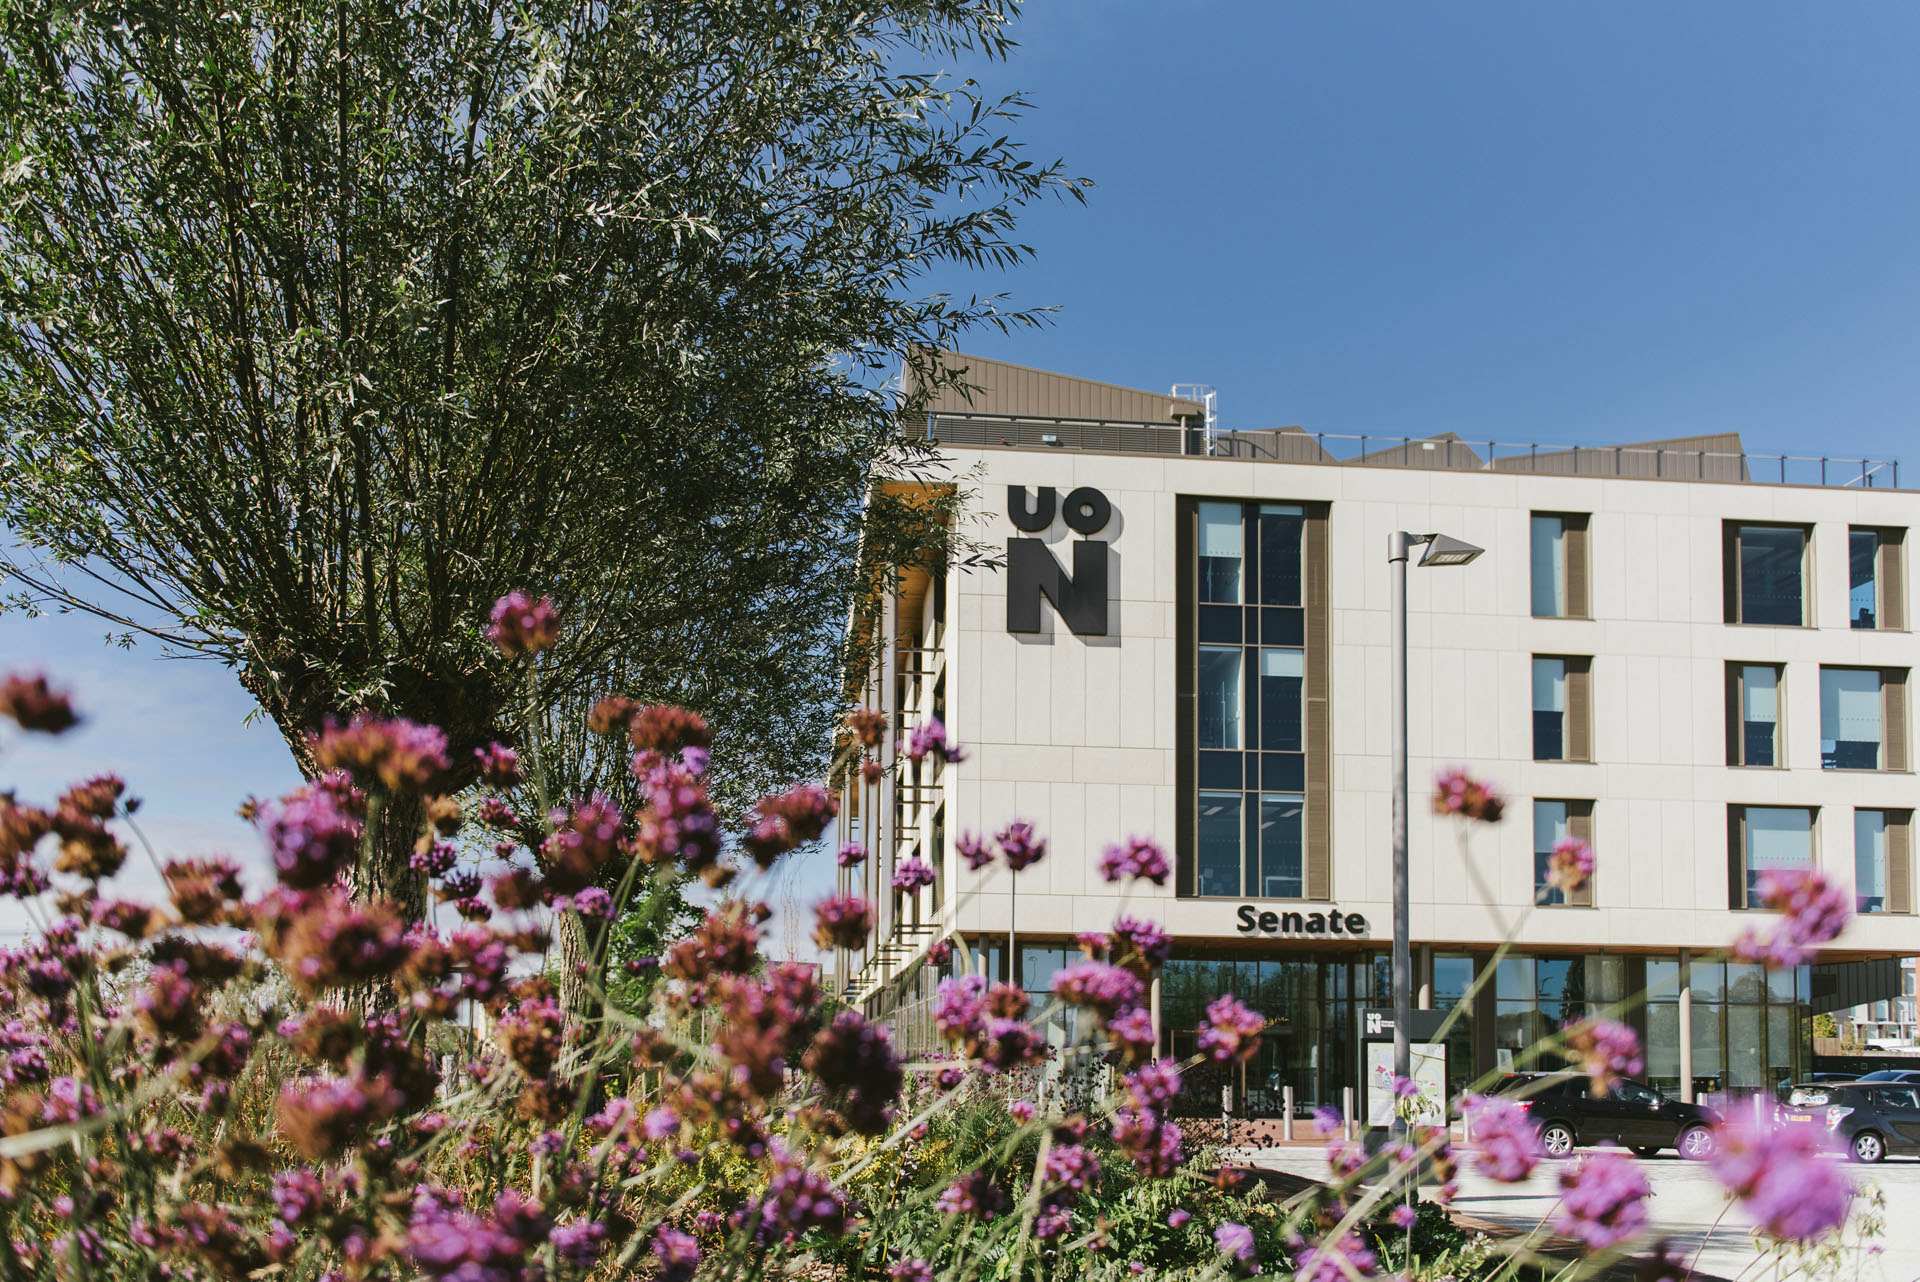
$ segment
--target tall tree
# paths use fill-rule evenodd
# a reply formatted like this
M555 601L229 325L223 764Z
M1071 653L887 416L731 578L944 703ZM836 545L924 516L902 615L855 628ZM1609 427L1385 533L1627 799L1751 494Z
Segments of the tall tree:
M0 553L14 606L75 608L231 666L307 767L304 735L325 719L367 706L443 725L463 769L522 696L521 676L482 640L487 605L508 586L553 596L569 624L540 669L542 700L584 697L597 674L626 670L643 697L691 681L753 694L727 710L764 729L756 746L786 770L824 746L836 657L827 638L843 618L870 469L897 447L888 374L918 346L941 347L972 327L1032 321L994 296L958 300L927 288L924 274L941 265L1009 265L1029 253L1013 233L1020 207L1045 194L1082 194L1057 165L1028 162L1005 131L1026 105L938 73L943 63L1007 54L1015 0L662 0L610 5L470 0L269 0L242 6L19 0L0 11L0 510L20 546ZM399 823L369 888L417 904Z

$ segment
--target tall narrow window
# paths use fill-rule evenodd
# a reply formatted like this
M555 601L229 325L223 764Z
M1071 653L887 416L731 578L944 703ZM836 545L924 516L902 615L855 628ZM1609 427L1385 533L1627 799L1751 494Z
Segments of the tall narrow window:
M1205 749L1238 749L1241 745L1242 686L1241 681L1242 651L1237 647L1202 646L1199 652L1197 713L1198 747Z
M1264 794L1260 800L1260 865L1257 885L1253 893L1266 898L1300 898L1304 896L1304 800L1300 795Z
M1548 867L1554 846L1571 835L1570 816L1570 803L1558 800L1535 800L1534 806L1534 889L1536 902L1545 905L1565 904L1566 900L1563 892L1549 884Z
M1729 664L1729 764L1737 766L1778 767L1784 764L1781 732L1780 667L1772 664L1737 664Z
M1199 598L1202 603L1239 604L1242 600L1242 585L1244 549L1241 518L1241 505L1236 503L1199 503L1198 508L1199 542Z
M1531 614L1541 618L1583 618L1589 616L1587 548L1588 516L1576 513L1533 513L1531 517Z
M1238 897L1243 893L1241 848L1243 839L1242 798L1238 793L1202 792L1199 798L1197 833L1197 894L1204 896Z
M1734 908L1759 907L1759 878L1767 871L1812 869L1815 860L1814 837L1815 809L1802 807L1736 806L1730 809L1730 834L1734 840L1735 870Z
M1851 628L1872 629L1879 626L1879 598L1878 583L1881 540L1877 530L1854 527L1849 532L1849 615Z
M1741 524L1728 526L1728 622L1783 626L1807 625L1805 569L1808 538L1806 527Z
M1532 684L1533 756L1536 761L1566 760L1567 663L1562 657L1534 657L1532 667Z
M1565 524L1561 516L1550 514L1534 514L1531 519L1531 571L1532 613L1535 617L1558 618L1567 616Z
M1259 554L1260 600L1263 605L1296 606L1302 605L1304 509L1294 505L1264 505L1259 508Z
M1856 911L1863 913L1888 912L1889 875L1888 812L1875 809L1857 809L1854 813L1854 839Z
M1269 647L1260 651L1261 674L1260 679L1261 747L1268 751L1298 752L1303 750L1304 737L1303 694L1305 667L1304 650Z
M1873 770L1882 768L1883 716L1882 673L1877 669L1821 668L1821 757L1823 769L1850 769Z

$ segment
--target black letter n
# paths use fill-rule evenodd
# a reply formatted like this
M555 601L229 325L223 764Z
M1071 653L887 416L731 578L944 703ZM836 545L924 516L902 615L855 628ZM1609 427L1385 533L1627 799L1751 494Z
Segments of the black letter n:
M1007 630L1011 633L1036 633L1041 631L1041 595L1047 597L1073 634L1084 636L1107 635L1107 542L1091 540L1073 542L1073 574L1070 580L1042 539L1014 537L1007 541Z

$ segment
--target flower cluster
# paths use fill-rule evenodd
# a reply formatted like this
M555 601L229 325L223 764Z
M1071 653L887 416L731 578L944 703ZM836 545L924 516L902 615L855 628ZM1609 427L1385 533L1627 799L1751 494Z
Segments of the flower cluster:
M1639 1235L1649 1221L1646 1203L1652 1188L1636 1160L1617 1151L1601 1150L1586 1154L1572 1169L1561 1172L1561 1198L1554 1220L1557 1229L1595 1251L1606 1250Z
M1009 869L1014 872L1020 872L1038 862L1045 856L1047 845L1045 839L1039 837L1031 823L1017 820L1010 823L995 835L995 840Z
M858 949L864 945L873 928L874 920L872 905L859 896L833 896L819 903L815 910L816 921L813 939L823 949L837 948Z
M1222 1063L1249 1063L1257 1053L1267 1022L1265 1018L1230 994L1222 994L1209 1004L1206 1011L1206 1020L1200 1028L1197 1044L1198 1049L1214 1061Z
M1711 1166L1717 1178L1767 1234L1781 1241L1813 1241L1845 1223L1854 1191L1851 1183L1830 1158L1826 1136L1808 1127L1773 1128L1744 1122L1717 1127Z
M338 786L314 785L300 788L260 813L260 826L271 853L275 874L284 885L309 891L332 883L355 862L362 831L362 818L354 807L353 789Z
M1125 843L1110 845L1102 852L1098 867L1102 878L1109 883L1133 880L1145 880L1164 886L1171 872L1171 866L1163 848L1149 838L1132 835Z
M1547 874L1548 884L1565 894L1573 894L1587 885L1595 870L1595 856L1590 844L1579 838L1570 836L1557 841L1549 856Z
M363 713L344 726L334 723L309 738L308 747L317 765L323 771L344 771L361 787L379 787L393 793L425 791L448 771L447 738L442 730L400 718L382 719Z
M911 893L922 887L932 885L936 879L934 871L928 864L916 857L909 857L898 864L891 878L891 885L894 890L904 893Z
M504 655L511 657L529 656L551 648L558 640L559 620L558 612L549 597L532 598L525 591L515 590L498 599L492 609L486 634L489 641Z
M930 756L949 764L956 764L964 761L967 755L965 749L949 733L941 719L934 717L913 728L909 735L906 750L907 757L916 765Z
M43 674L10 673L0 677L0 715L11 719L24 730L48 734L60 734L76 725L79 719L67 693L53 689Z
M1436 776L1433 806L1434 813L1446 816L1458 816L1469 820L1488 823L1498 822L1503 816L1505 801L1491 785L1474 778L1463 768L1456 767L1443 771Z
M1503 1096L1468 1096L1463 1102L1462 1110L1471 1140L1477 1147L1477 1169L1485 1176L1498 1182L1511 1183L1525 1181L1545 1155L1538 1133L1523 1103Z
M762 869L770 868L780 856L821 836L837 812L837 805L829 792L818 784L803 783L783 793L763 797L757 805L752 826L742 840L742 845Z
M1733 952L1740 960L1759 963L1770 969L1791 968L1809 959L1820 946L1837 939L1852 915L1850 897L1844 888L1833 883L1817 870L1775 869L1760 874L1757 890L1762 905L1783 915L1770 934L1763 936L1751 927L1736 941Z
M1597 1018L1582 1021L1569 1027L1564 1034L1569 1056L1586 1071L1597 1094L1605 1096L1623 1079L1637 1076L1644 1070L1645 1064L1638 1036L1632 1028L1617 1021Z

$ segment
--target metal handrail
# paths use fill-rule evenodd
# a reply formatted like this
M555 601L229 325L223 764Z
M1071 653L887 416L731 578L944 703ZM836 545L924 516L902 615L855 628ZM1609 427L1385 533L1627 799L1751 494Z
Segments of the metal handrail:
M1538 441L1512 442L1489 438L1309 432L1297 428L1221 429L1210 439L1197 427L1176 423L955 412L902 417L903 428L931 443L991 447L1075 449L1319 465L1365 466L1629 479L1663 479L1803 485L1832 488L1900 489L1899 460L1894 458L1701 449L1662 442L1608 445Z

